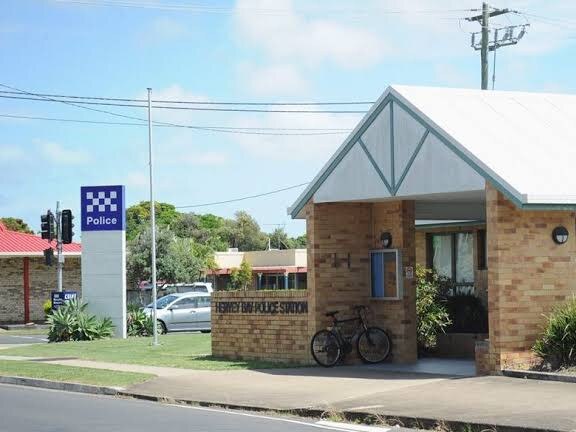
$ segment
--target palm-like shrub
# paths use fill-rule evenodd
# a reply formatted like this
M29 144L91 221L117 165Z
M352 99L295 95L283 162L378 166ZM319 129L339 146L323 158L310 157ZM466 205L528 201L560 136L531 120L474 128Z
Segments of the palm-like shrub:
M47 321L50 327L49 328L48 338L50 342L79 341L101 339L113 336L114 327L110 318L106 318L100 319L86 311L87 303L81 303L78 299L74 299L67 302L49 315Z
M151 336L153 332L153 322L152 318L148 315L137 305L128 305L127 310L127 332L129 336Z
M552 368L568 367L576 365L576 297L566 304L557 308L548 316L543 335L537 340L533 348L534 352L545 361L549 362Z

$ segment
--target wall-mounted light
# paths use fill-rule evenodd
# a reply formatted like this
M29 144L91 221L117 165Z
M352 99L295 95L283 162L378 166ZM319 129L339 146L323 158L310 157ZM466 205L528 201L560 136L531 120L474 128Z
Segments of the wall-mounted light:
M553 241L557 244L563 244L567 242L569 234L567 229L563 226L559 226L553 229L552 235Z
M383 232L380 237L380 240L383 248L390 248L392 245L392 237L391 233L387 232Z

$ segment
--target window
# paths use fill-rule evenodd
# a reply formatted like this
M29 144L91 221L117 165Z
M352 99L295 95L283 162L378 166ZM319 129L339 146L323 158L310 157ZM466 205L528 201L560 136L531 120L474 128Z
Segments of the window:
M486 230L482 229L477 231L477 248L478 270L487 270L487 247Z
M195 308L197 303L196 298L195 298L189 297L191 298L184 298L176 302L175 302L173 306L178 306L178 309L186 309Z
M199 308L210 307L210 297L200 297L196 300L198 300L197 307Z
M432 268L440 275L451 279L461 286L469 286L474 284L474 255L473 257L474 244L473 233L469 232L463 232L459 233L428 234L428 267Z
M400 265L401 260L399 250L379 250L370 252L371 272L371 297L385 299L400 299L402 295L402 283Z

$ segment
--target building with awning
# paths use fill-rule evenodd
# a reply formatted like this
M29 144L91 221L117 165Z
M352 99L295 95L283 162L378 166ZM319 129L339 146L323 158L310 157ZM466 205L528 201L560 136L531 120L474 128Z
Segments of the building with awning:
M50 300L51 291L57 290L56 269L56 256L53 266L46 266L44 256L44 250L48 248L56 249L56 242L50 243L38 236L9 230L0 221L0 323L24 323L44 320L43 302ZM63 275L63 286L65 290L81 292L81 244L77 243L63 244L63 253L65 260Z
M306 249L290 249L282 250L276 249L261 251L248 251L244 252L233 249L226 252L215 252L214 257L216 268L207 270L208 279L212 281L215 290L226 289L230 282L230 275L233 270L239 268L244 260L251 266L253 275L252 288L261 290L290 289L302 289L306 288L307 256Z

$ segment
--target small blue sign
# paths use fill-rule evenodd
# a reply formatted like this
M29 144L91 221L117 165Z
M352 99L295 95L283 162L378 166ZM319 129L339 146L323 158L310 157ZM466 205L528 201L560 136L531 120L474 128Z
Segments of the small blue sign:
M51 301L52 305L51 306L53 311L57 310L60 306L64 305L68 301L77 298L77 291L64 291L60 292L56 291L51 291Z
M91 186L81 187L81 223L82 231L125 231L125 211L124 186L116 186Z

